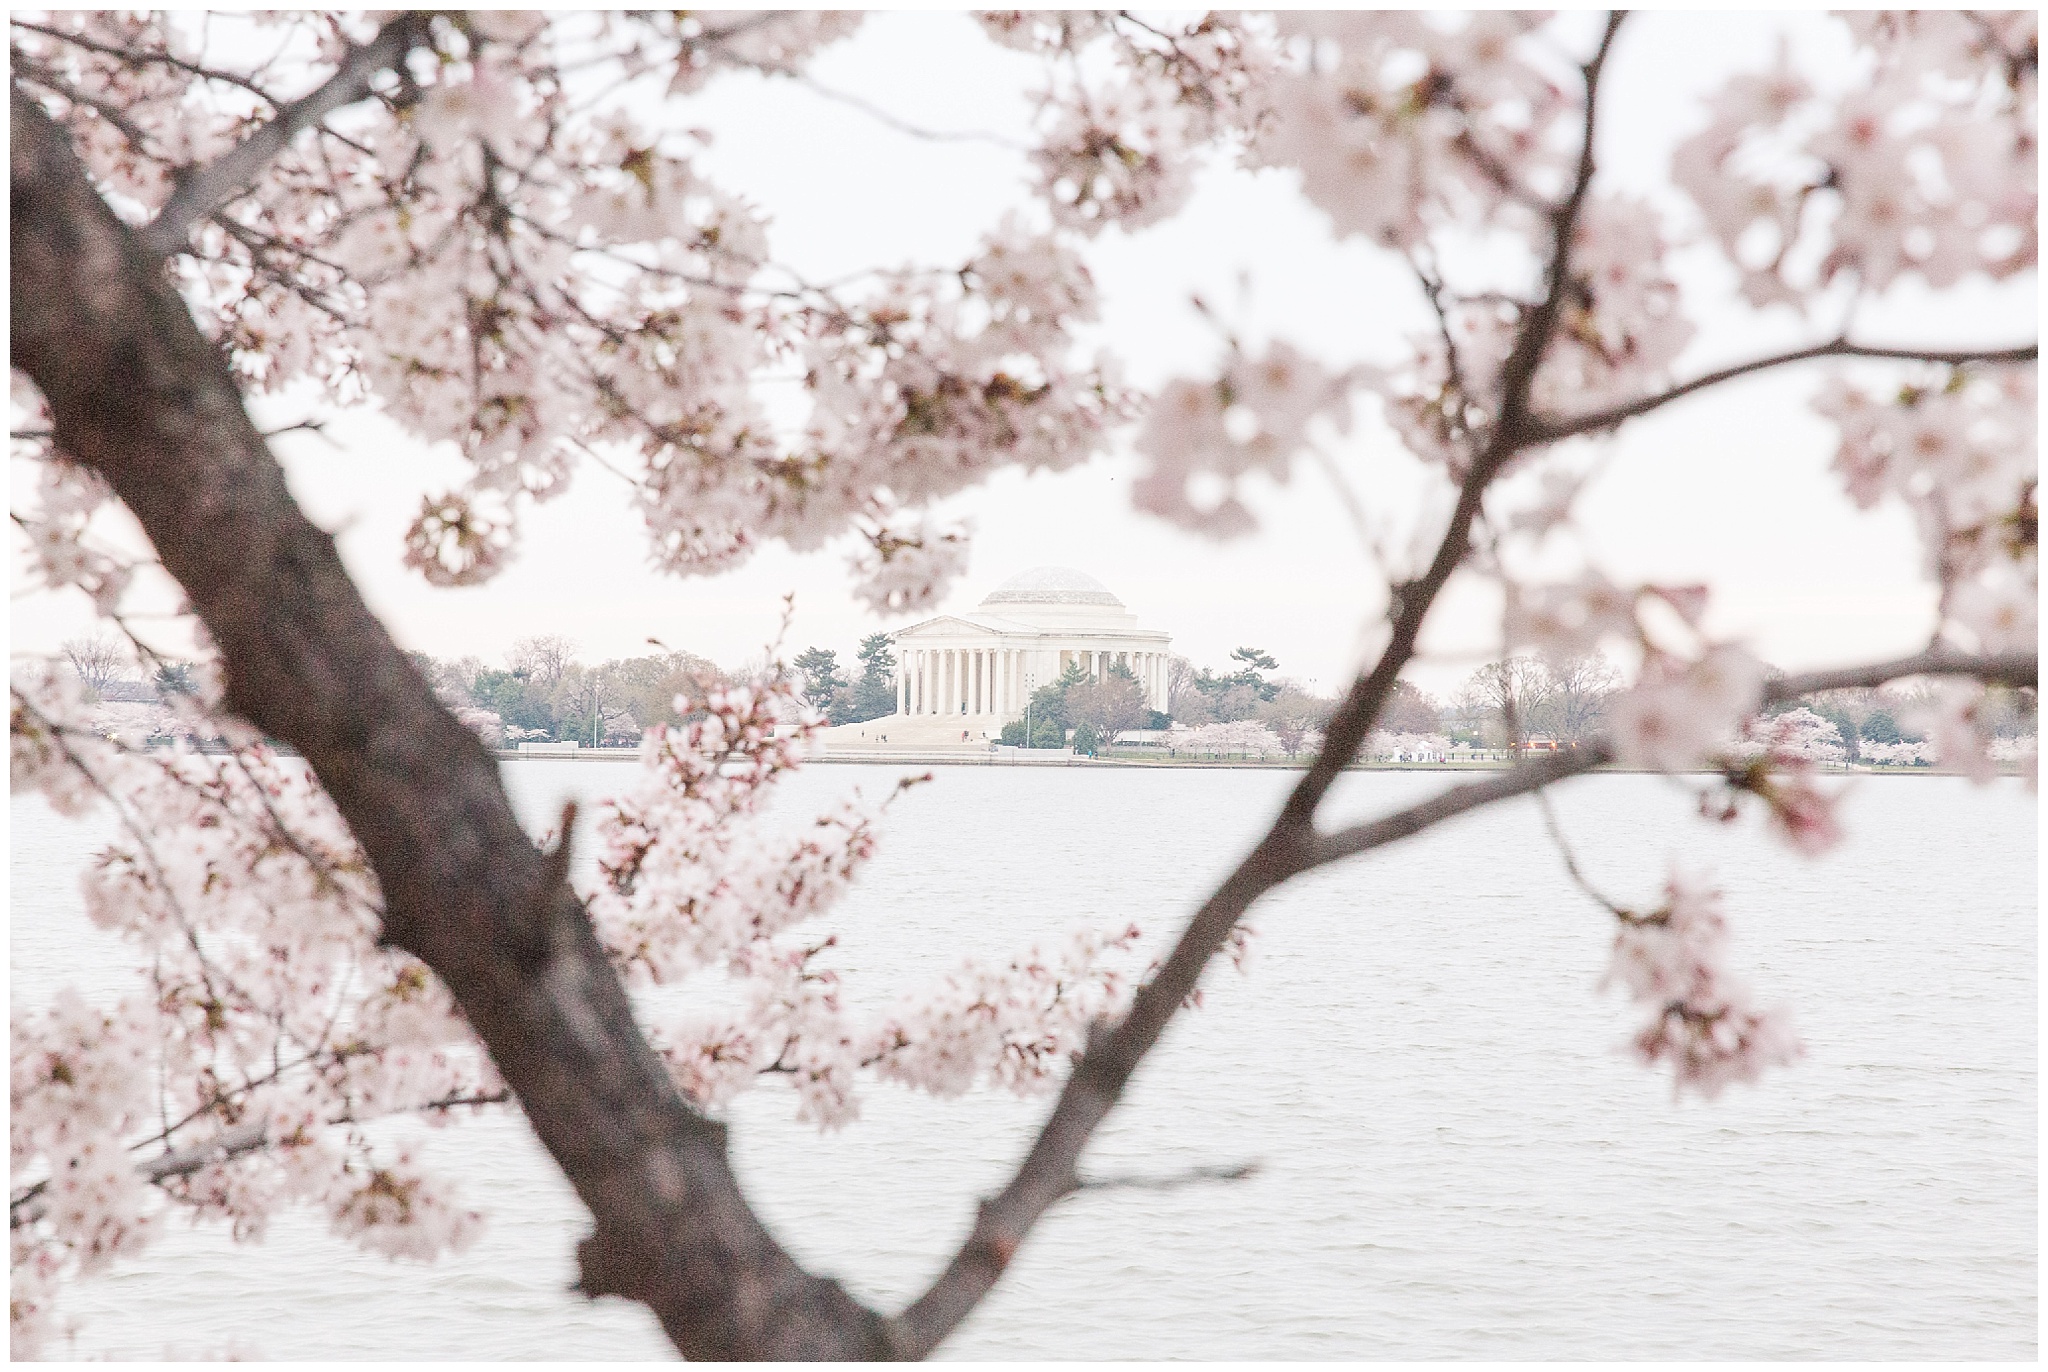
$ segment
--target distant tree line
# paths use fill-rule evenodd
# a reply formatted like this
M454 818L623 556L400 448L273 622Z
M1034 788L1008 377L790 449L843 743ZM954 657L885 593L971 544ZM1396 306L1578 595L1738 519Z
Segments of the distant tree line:
M1622 685L1617 669L1599 654L1564 659L1513 656L1478 668L1446 705L1415 693L1416 714L1434 710L1438 723L1427 729L1389 723L1383 727L1421 734L1442 732L1454 743L1497 748L1544 737L1565 745L1584 741L1601 732L1607 702ZM1918 718L1930 712L1935 697L1925 683L1821 692L1773 704L1764 711L1766 720L1804 710L1834 726L1848 761L1864 760L1866 746L1920 743L1926 739ZM1994 738L2009 739L2034 734L2036 727L2034 692L1993 687L1978 715Z
M408 654L438 695L488 742L574 742L587 746L632 746L638 743L645 729L656 724L682 722L674 704L679 695L697 697L728 680L728 674L703 657L676 649L589 665L575 658L576 644L559 635L541 635L516 641L500 668L473 656L444 660L419 651Z
M678 695L700 696L713 687L739 678L699 655L672 650L590 664L577 659L575 643L555 634L519 639L498 667L472 656L444 660L418 650L407 655L441 700L492 747L525 742L575 742L587 746L635 746L648 726L682 721L674 705ZM123 646L102 635L66 641L62 649L90 702L167 705L173 696L192 696L197 688L191 664L161 660L144 669Z

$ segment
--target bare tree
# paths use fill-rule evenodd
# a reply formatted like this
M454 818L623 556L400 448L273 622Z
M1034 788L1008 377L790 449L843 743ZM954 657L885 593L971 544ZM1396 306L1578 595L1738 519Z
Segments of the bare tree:
M1279 682L1274 698L1259 705L1255 717L1272 729L1290 758L1298 754L1308 734L1322 725L1333 707L1333 702L1313 695L1294 681Z
M1441 709L1435 701L1411 682L1404 680L1397 682L1378 726L1392 732L1416 734L1433 734L1441 727Z
M610 688L610 702L644 725L679 720L674 703L680 695L701 700L707 692L724 681L724 674L709 660L684 651L666 650L659 654L609 661L603 665Z
M555 695L563 720L585 734L586 741L593 746L603 744L609 736L620 735L632 717L621 698L619 675L613 663L593 667L570 663L557 684Z
M1547 669L1538 659L1524 657L1510 657L1482 666L1469 677L1460 695L1461 705L1477 713L1500 743L1512 745L1531 735L1531 723L1552 698L1555 689Z
M1561 742L1580 743L1591 737L1603 715L1604 701L1622 685L1619 673L1605 656L1597 653L1572 657L1547 659L1544 663L1551 689L1541 713L1542 726Z
M514 670L525 672L530 680L544 690L552 690L561 680L574 659L576 644L559 635L542 635L517 640L508 655L508 661Z
M108 686L124 672L128 663L128 656L122 645L110 636L97 632L90 636L74 638L64 642L62 650L87 692L94 698L102 696Z
M1103 746L1112 746L1120 733L1143 726L1149 716L1142 688L1135 678L1125 671L1113 670L1098 680L1084 682L1071 688L1066 696L1069 719L1074 725L1090 724L1100 733Z
M1196 670L1191 660L1181 654L1169 655L1166 672L1166 714L1180 720L1182 711L1190 696L1195 694L1192 684L1196 675Z

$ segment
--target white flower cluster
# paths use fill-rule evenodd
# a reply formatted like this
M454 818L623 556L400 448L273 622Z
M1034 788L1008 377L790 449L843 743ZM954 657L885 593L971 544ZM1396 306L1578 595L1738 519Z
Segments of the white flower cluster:
M10 1137L16 1187L36 1187L37 1216L15 1228L15 1352L31 1352L49 1332L50 1283L132 1250L151 1234L166 1199L255 1235L280 1206L306 1202L325 1209L337 1230L378 1251L426 1258L466 1243L476 1219L437 1181L412 1175L407 1158L380 1158L360 1126L388 1114L423 1113L436 1121L461 1102L494 1098L499 1084L445 991L411 958L376 945L380 896L351 836L303 766L251 744L220 754L138 753L93 735L78 704L41 672L18 673L13 690L13 780L70 812L103 803L121 820L124 834L100 854L83 879L88 917L137 949L147 985L104 1012L66 991L48 1008L14 1010ZM152 1157L228 1137L232 1130L269 1146L214 1159L153 1189L135 1171Z
M1830 764L1846 762L1848 750L1835 723L1804 707L1799 707L1773 715L1758 715L1745 722L1741 735L1727 750L1730 756L1745 760L1767 755L1776 759L1814 764Z
M1082 1045L1091 1022L1119 1012L1131 987L1117 963L1138 935L1134 927L1110 937L1079 931L1066 944L1034 948L1003 966L968 965L879 1019L857 1015L841 1003L837 974L819 964L834 939L792 940L781 936L828 910L874 850L874 815L849 803L792 837L758 823L770 786L796 765L821 721L784 679L712 693L703 718L680 731L658 729L648 734L648 773L641 785L609 805L599 824L601 885L589 903L595 929L629 976L664 985L703 972L720 972L738 987L735 1009L690 1014L656 1029L656 1041L683 1090L705 1108L717 1108L764 1076L786 1079L797 1093L800 1117L833 1127L858 1116L857 1080L864 1071L938 1094L958 1094L982 1078L1017 1091L1041 1089Z
M1263 723L1253 719L1188 726L1177 722L1169 727L1165 741L1170 750L1197 756L1228 757L1236 756L1262 758L1284 756L1286 751L1277 734Z
M1606 713L1616 758L1622 765L1661 771L1680 771L1699 766L1725 742L1759 702L1764 680L1764 667L1750 654L1734 647L1717 647L1691 662L1670 658L1654 659L1637 685L1607 701Z
M1869 73L1836 97L1822 97L1794 68L1785 48L1772 71L1735 77L1712 101L1710 122L1677 149L1672 178L1698 205L1708 230L1743 274L1743 293L1753 304L1807 304L1818 287L1848 273L1866 290L1881 291L1902 274L1914 273L1936 288L1950 286L1974 271L2000 278L2032 268L2036 260L2037 16L2030 10L1980 16L1952 12L1862 13L1846 17Z
M1916 515L1929 574L1942 588L1943 636L1965 650L1993 653L2031 649L2038 640L2037 461L2036 379L2033 365L1950 372L1933 385L1905 387L1883 398L1836 378L1815 404L1838 427L1841 438L1834 462L1853 500L1866 509L1888 496L1901 498Z
M419 961L377 944L382 898L355 842L304 766L250 741L220 753L137 752L96 734L70 676L34 667L17 672L12 698L11 782L71 814L105 804L125 827L84 876L88 915L135 948L147 985L106 1011L65 992L48 1007L13 1010L10 1138L16 1193L35 1208L13 1228L13 1350L30 1356L54 1333L56 1285L147 1243L169 1203L253 1237L286 1205L323 1208L336 1232L387 1255L425 1259L468 1243L481 1220L411 1150L373 1146L363 1127L399 1115L441 1124L457 1113L505 1104L504 1087L443 986ZM628 982L667 983L707 971L739 983L739 1010L657 1027L656 1040L684 1090L709 1109L763 1078L790 1081L802 1117L833 1126L856 1116L861 1074L952 1095L982 1079L1018 1092L1046 1088L1081 1049L1090 1025L1126 1006L1136 929L1077 933L994 965L968 964L880 1015L855 1015L839 1005L836 975L817 962L832 940L790 941L786 933L825 914L875 848L874 814L846 803L792 836L762 825L759 812L774 781L799 764L820 721L779 676L679 704L696 722L647 735L644 780L600 817L600 884L587 900L593 924ZM161 1155L215 1145L217 1156L151 1187L136 1169Z
M1793 1063L1803 1052L1786 1009L1757 1007L1746 984L1730 974L1725 965L1729 936L1719 894L1674 875L1663 906L1645 917L1622 912L1604 985L1619 984L1648 1014L1632 1042L1633 1051L1647 1064L1671 1066L1675 1096L1689 1090L1711 1099L1732 1082L1754 1082L1766 1068Z
M1247 533L1256 522L1237 492L1240 479L1255 471L1285 482L1293 456L1304 446L1311 423L1322 417L1341 429L1349 422L1348 384L1283 342L1275 342L1259 358L1239 357L1214 381L1177 380L1168 384L1153 403L1134 447L1150 463L1133 490L1136 505L1190 529L1220 538ZM1215 489L1201 492L1204 482Z
M1111 372L1068 364L1074 329L1094 318L1088 275L1062 241L1011 223L953 270L899 272L833 289L789 288L769 259L761 214L698 173L694 137L662 132L627 115L629 88L692 92L722 69L786 73L858 22L848 15L677 13L542 22L531 17L433 22L436 61L420 64L421 98L408 108L368 101L280 153L271 174L172 258L188 300L251 387L273 392L310 379L343 405L371 399L419 440L453 444L471 468L461 489L428 496L406 537L406 563L437 585L487 581L515 554L522 506L561 493L580 454L597 445L634 472L656 564L682 573L726 568L772 538L805 550L848 531L867 535L1007 464L1060 469L1097 453L1130 404ZM191 160L228 148L247 130L248 95L194 75L207 35L175 18L73 13L49 17L56 35L18 33L22 52L51 77L41 90L117 203L154 207ZM47 479L42 523L26 527L52 585L81 585L111 609L126 575L79 538L100 493L59 473ZM341 40L367 37L364 22L297 13L217 23L270 27L261 45L338 56ZM802 360L813 413L787 444L756 395L756 374ZM616 80L612 100L570 98L605 68ZM177 59L129 68L109 54L162 51ZM26 444L47 458L47 437Z
M2012 741L2001 747L1982 715L1987 696L1983 685L1973 682L1947 681L1935 683L1925 702L1901 712L1901 726L1924 735L1919 755L1965 775L1981 785L1999 775L2001 763L2019 763L2032 782L2034 777L2032 741Z
M1449 737L1438 734L1423 735L1376 730L1370 734L1362 751L1366 757L1376 761L1407 762L1442 762L1449 756L1452 745Z

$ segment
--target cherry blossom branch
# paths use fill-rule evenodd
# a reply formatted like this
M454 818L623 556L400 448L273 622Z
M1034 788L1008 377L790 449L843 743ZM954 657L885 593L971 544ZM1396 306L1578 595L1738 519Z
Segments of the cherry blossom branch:
M1483 493L1495 475L1526 446L1527 396L1537 368L1554 331L1568 289L1571 240L1594 174L1599 77L1623 17L1611 14L1596 52L1583 69L1585 101L1584 133L1576 175L1570 191L1551 216L1551 252L1544 300L1526 314L1501 372L1499 412L1486 445L1465 476L1458 501L1432 562L1421 578L1391 587L1392 636L1373 672L1358 679L1326 728L1324 747L1286 804L1280 821L1304 832L1311 826L1315 810L1342 768L1355 756L1412 654L1422 623L1438 594L1469 553L1472 524L1481 514Z
M1604 741L1598 741L1517 765L1486 780L1453 787L1424 802L1378 819L1317 836L1305 858L1302 871L1391 844L1471 810L1535 791L1609 762L1613 754Z
M220 649L227 709L300 750L369 858L387 902L383 938L421 958L449 989L529 1121L592 1215L595 1232L579 1246L582 1290L644 1301L682 1352L695 1357L874 1358L893 1352L880 1320L835 1283L803 1271L749 1208L726 1160L724 1128L690 1108L647 1039L580 901L521 829L491 755L445 708L364 604L327 535L303 516L247 411L223 355L204 337L151 253L95 193L65 135L17 88L11 105L11 356L46 398L60 447L106 479L148 534Z
M267 1145L267 1126L261 1122L230 1127L212 1138L182 1149L172 1150L138 1165L136 1170L148 1181L155 1183L190 1174L210 1165L259 1150ZM10 1228L34 1224L47 1213L47 1182L40 1182L10 1201Z
M19 18L9 18L10 27L37 34L62 43L139 66L158 65L180 70L203 81L216 82L238 88L275 107L276 98L255 82L239 74L187 60L169 52L131 48L90 38L80 33L68 32Z
M1827 343L1750 360L1711 372L1664 391L1591 414L1562 419L1532 419L1531 446L1557 442L1567 438L1609 430L1631 418L1641 416L1694 393L1746 375L1822 358L1853 358L1918 362L1955 366L2017 364L2038 360L2038 344L2001 348L1966 350L1915 349L1858 344L1838 337Z
M1629 912L1598 888L1584 873L1578 863L1576 855L1562 828L1545 787L1534 792L1548 833L1559 852L1568 875L1586 896L1617 917L1625 917Z
M307 95L277 108L276 115L225 155L183 177L156 217L135 235L148 251L163 257L182 249L192 225L245 192L299 132L324 120L330 114L371 95L370 83L379 72L398 66L407 51L426 37L426 15L406 11L387 22L370 42L350 47L329 79Z
M1912 676L1968 676L1988 684L2012 687L2035 686L2038 682L2038 654L2033 652L2016 652L1979 656L1932 648L1921 653L1867 665L1773 678L1764 686L1764 703L1790 701L1815 692L1839 689L1869 687Z
M1448 579L1466 559L1485 488L1514 457L1538 443L1539 424L1527 408L1533 378L1553 335L1570 285L1570 244L1594 174L1600 73L1624 16L1611 14L1597 49L1582 69L1585 86L1584 133L1574 183L1552 214L1545 298L1525 315L1501 373L1499 406L1486 446L1463 478L1458 505L1428 570L1417 580L1392 587L1390 642L1371 672L1358 678L1327 726L1325 746L1266 834L1194 915L1155 976L1140 990L1122 1023L1097 1029L1032 1147L1002 1191L983 1203L968 1238L933 1285L890 1324L892 1337L903 1356L924 1356L937 1346L992 1287L1044 1210L1072 1189L1078 1156L1172 1016L1188 1000L1209 960L1223 947L1238 919L1264 892L1315 866L1384 845L1482 805L1533 790L1608 760L1602 744L1553 757L1472 786L1461 787L1394 816L1325 836L1315 829L1314 813L1339 772L1352 761L1412 654L1423 621ZM1895 674L1941 670L1938 653L1907 664L1885 664ZM1821 687L1790 679L1780 685L1796 693Z
M1379 847L1486 804L1535 791L1600 766L1613 759L1607 740L1595 739L1575 749L1530 761L1482 782L1456 787L1407 810L1318 837L1309 866L1320 865ZM1906 677L1928 675L1966 676L1990 684L2033 686L2038 678L2038 657L2034 652L1975 656L1934 649L1920 654L1864 665L1778 677L1766 683L1761 697L1764 704L1795 700L1815 692L1853 687L1873 687Z
M1263 838L1197 911L1152 979L1140 988L1126 1017L1115 1026L1097 1029L1033 1145L1004 1190L982 1205L970 1235L935 1283L890 1324L902 1355L920 1357L937 1347L993 1286L1040 1215L1072 1188L1078 1157L1174 1014L1187 1002L1209 960L1224 946L1239 918L1260 895L1335 854L1318 856L1314 814L1337 775L1354 758L1410 657L1428 609L1470 549L1470 533L1485 487L1520 447L1519 434L1529 385L1559 313L1568 280L1569 243L1594 172L1594 136L1599 72L1621 21L1614 15L1584 73L1586 88L1585 134L1575 184L1552 216L1552 252L1545 300L1528 314L1503 370L1502 417L1463 481L1459 501L1428 571L1417 581L1391 588L1392 636L1373 671L1358 678L1326 728L1324 746ZM1483 800L1458 805L1456 795L1433 803L1448 806L1445 818Z
M88 94L18 49L11 54L16 73L31 84L42 87L73 105L91 110L119 132L139 155L149 156L146 150L147 136L116 103Z
M146 1181L156 1184L197 1172L205 1167L260 1151L271 1144L264 1121L227 1127L209 1139L177 1149L171 1149L136 1165L136 1170ZM10 1228L36 1223L47 1213L47 1180L35 1184L10 1200ZM406 1113L449 1110L502 1103L508 1098L504 1092L487 1092L471 1096L451 1097L425 1103Z
M936 130L910 122L859 96L825 85L799 69L763 66L762 70L785 77L827 100L839 103L856 110L888 128L911 137L934 142L979 142L1017 152L1029 151L1028 145L995 133L975 130Z

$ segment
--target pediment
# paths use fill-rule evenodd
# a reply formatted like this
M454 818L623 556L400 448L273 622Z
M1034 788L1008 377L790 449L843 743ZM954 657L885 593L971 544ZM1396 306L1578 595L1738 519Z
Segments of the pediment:
M912 625L897 631L893 637L899 642L909 639L937 637L1001 637L1020 634L1036 634L1040 632L1030 626L984 615L968 616L945 614Z

